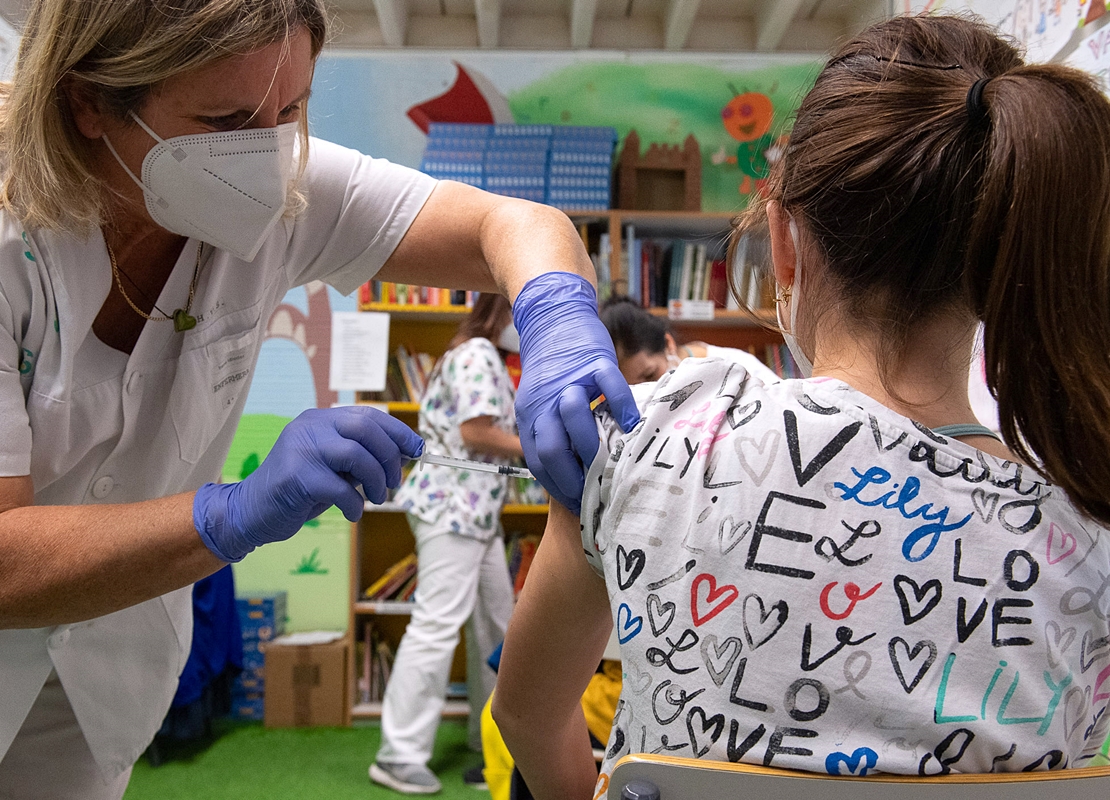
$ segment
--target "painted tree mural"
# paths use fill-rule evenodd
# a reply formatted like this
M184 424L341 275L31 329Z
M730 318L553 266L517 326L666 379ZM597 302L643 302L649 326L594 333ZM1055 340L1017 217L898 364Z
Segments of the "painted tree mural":
M304 286L307 298L308 314L295 306L284 302L274 310L267 324L266 338L284 339L299 346L308 361L313 378L317 408L328 408L338 401L338 394L329 388L331 313L327 287L323 282L314 281Z

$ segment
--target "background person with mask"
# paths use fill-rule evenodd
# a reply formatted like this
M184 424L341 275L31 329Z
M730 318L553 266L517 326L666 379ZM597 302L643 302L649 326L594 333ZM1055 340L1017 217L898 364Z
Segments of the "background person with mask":
M766 382L776 382L781 378L755 356L743 350L713 345L698 341L685 344L678 344L665 319L651 314L628 297L613 296L603 304L599 316L612 338L618 358L618 364L623 376L631 384L656 381L686 358L719 358L743 365L748 373Z
M427 766L445 701L451 663L463 623L467 626L467 675L471 748L481 750L480 713L494 687L495 674L485 661L505 636L514 601L499 518L509 479L505 476L429 464L412 470L394 500L405 509L416 541L418 567L415 605L398 650L383 701L381 747L369 772L373 781L405 793L430 793L440 790L439 781ZM519 344L507 299L497 294L481 294L432 374L420 403L419 430L430 452L451 457L507 464L524 456L515 429L512 382L500 352L517 350Z
M590 262L569 220L551 208L479 192L307 137L306 108L315 62L328 32L318 0L38 0L29 10L12 84L4 87L0 120L0 604L0 797L119 798L136 760L165 716L191 640L190 584L270 541L286 539L334 503L353 521L364 505L352 482L379 503L423 442L402 423L364 407L308 411L289 424L257 471L240 483L215 485L242 410L267 320L289 288L320 279L347 293L370 278L500 292L513 299L525 366L520 395L524 447L536 473L572 506L579 502L583 475L575 453L589 462L597 446L596 429L583 427L591 396L628 397L607 336L597 319Z

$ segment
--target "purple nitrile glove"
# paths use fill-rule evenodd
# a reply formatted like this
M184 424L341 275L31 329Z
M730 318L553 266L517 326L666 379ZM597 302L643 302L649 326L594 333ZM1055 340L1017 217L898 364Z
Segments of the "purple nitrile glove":
M597 452L600 440L589 403L603 393L613 416L624 431L629 432L641 418L630 389L619 370L611 338L598 317L596 291L585 278L570 272L547 272L528 281L513 303L513 320L521 340L522 376L515 404L521 443L529 468L555 499L574 512L579 512L584 483L584 465L589 466Z
M290 538L309 520L335 504L352 523L361 516L365 502L355 487L361 484L368 500L377 503L385 502L387 487L397 487L401 480L401 466L423 450L423 440L407 425L383 412L367 407L352 406L330 409L313 409L303 412L284 428L269 454L255 472L236 484L205 484L196 493L193 509L193 522L205 545L218 557L227 562L236 562L260 545Z

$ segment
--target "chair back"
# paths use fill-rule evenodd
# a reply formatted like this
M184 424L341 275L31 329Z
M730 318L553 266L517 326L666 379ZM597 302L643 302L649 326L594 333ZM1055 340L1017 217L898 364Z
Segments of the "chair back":
M874 800L1043 800L1107 800L1110 796L1110 766L1065 770L1017 773L969 774L923 777L880 774L866 777L835 777L814 773L647 754L632 754L621 759L613 770L606 795L609 800Z

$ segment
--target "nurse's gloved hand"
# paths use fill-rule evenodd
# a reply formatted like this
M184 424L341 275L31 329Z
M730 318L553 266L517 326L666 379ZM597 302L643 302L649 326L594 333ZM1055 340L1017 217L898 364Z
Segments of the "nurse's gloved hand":
M236 484L206 484L197 491L193 508L194 524L206 546L224 562L237 562L259 545L290 538L308 521L335 504L352 523L362 515L365 501L355 487L361 483L367 499L375 503L385 502L388 487L400 486L402 465L422 452L423 440L405 424L383 412L368 407L343 407L332 409L312 409L301 414L285 427L269 454L255 472Z
M580 510L584 479L584 465L590 465L598 449L600 439L589 403L604 393L613 416L624 431L629 432L641 418L630 389L619 370L611 338L598 317L596 293L589 281L574 273L549 272L528 281L513 303L513 320L520 337L522 376L515 404L521 442L529 468L555 499L576 513Z

